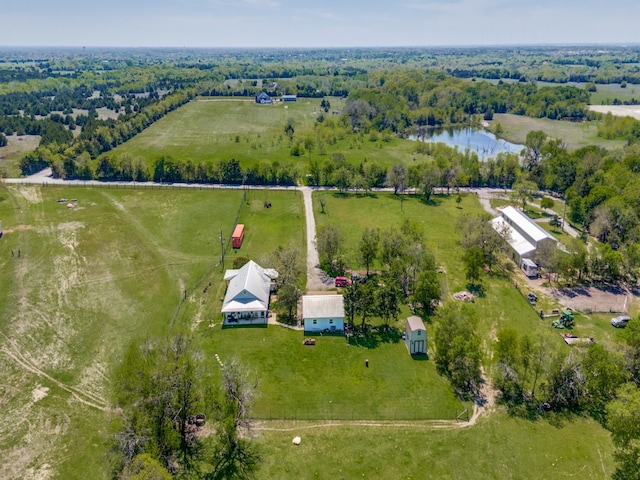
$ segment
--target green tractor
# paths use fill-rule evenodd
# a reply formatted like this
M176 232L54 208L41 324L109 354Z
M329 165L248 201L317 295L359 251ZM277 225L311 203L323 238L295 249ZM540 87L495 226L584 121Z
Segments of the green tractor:
M559 329L568 328L572 328L575 324L574 315L572 310L566 309L562 311L561 319L552 322L552 326Z

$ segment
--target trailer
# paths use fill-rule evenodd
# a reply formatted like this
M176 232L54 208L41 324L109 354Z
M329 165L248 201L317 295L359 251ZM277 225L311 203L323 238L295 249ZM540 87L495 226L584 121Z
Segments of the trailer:
M232 248L237 249L241 248L243 242L244 236L244 224L237 224L233 232L232 237Z

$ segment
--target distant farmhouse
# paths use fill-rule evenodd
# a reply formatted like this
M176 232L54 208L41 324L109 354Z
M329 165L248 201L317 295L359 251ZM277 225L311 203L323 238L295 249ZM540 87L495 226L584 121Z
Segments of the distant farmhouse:
M258 104L263 104L261 105L270 104L274 103L270 96L266 93L264 92L259 93L255 98L255 102Z
M266 269L251 260L240 269L229 270L225 272L224 280L229 281L227 290L221 310L224 316L224 325L235 325L266 324L268 316L271 282L278 277L278 272L273 269Z
M510 247L512 259L524 272L528 276L537 276L537 266L533 260L537 250L543 243L550 243L557 247L557 240L544 230L526 215L511 205L502 209L500 216L493 219L491 223L494 229L499 233L504 236Z
M297 95L282 95L281 97L281 101L284 102L296 102L297 100Z

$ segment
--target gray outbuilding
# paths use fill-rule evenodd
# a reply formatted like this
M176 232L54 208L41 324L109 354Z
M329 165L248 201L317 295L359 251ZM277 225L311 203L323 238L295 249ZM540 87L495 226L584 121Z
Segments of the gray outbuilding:
M407 318L406 325L405 339L408 350L411 355L422 354L427 354L427 332L422 319L417 316L411 316Z

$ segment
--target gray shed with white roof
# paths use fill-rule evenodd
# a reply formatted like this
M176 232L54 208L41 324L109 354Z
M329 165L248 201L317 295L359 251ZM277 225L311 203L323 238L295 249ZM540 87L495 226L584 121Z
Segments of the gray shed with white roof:
M418 354L427 354L427 334L425 326L422 319L417 316L411 316L407 318L406 325L405 339L408 350L411 355Z

